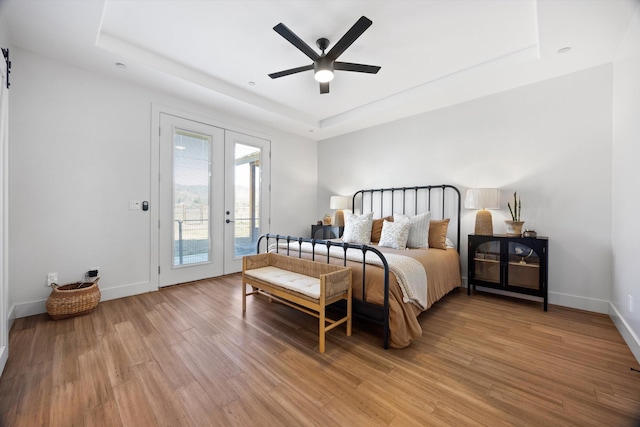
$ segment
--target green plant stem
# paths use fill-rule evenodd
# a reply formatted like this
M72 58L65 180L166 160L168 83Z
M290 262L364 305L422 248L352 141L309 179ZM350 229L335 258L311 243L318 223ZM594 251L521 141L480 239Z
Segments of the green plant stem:
M513 209L510 204L511 203L508 203L508 207L513 221L515 222L519 222L520 220L521 208L521 201L522 200L517 197L517 192L514 192L514 204Z

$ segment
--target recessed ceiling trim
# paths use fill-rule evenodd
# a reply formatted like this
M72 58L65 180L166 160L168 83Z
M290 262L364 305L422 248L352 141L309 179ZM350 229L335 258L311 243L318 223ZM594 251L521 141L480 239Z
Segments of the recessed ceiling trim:
M333 126L342 122L348 121L377 112L394 108L418 97L428 97L436 83L440 84L444 83L446 86L459 85L464 81L480 74L485 74L493 72L500 73L502 67L538 60L540 56L538 44L534 44L461 70L437 78L395 94L359 107L324 119L320 121L320 127L325 128ZM426 102L424 111L418 111L414 114L428 111Z
M162 56L137 47L107 33L100 33L95 44L100 48L141 63L149 67L224 95L267 111L302 123L308 126L319 127L319 123L314 118L295 109L289 108L248 91L226 83L216 78L186 66L182 65Z

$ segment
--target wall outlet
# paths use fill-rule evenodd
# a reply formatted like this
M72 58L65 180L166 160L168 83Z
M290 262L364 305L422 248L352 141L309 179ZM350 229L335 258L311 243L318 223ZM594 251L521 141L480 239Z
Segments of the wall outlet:
M628 305L629 311L631 314L634 310L633 296L629 294L628 297Z
M50 286L55 283L57 284L58 282L58 274L57 272L55 273L48 273L47 278L47 282L46 286L48 287L52 287Z

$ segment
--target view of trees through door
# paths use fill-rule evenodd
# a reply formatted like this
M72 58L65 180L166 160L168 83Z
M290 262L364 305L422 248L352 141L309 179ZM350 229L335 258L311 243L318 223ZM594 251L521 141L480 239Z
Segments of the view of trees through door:
M209 197L210 189L208 184L210 159L209 139L204 136L183 131L176 131L175 137L174 186L174 266L204 262L209 261ZM261 149L253 146L236 143L234 149L235 154L234 181L235 185L234 220L229 222L234 222L234 257L241 257L255 252L255 245L260 233L260 209Z
M174 135L174 157L173 174L174 184L173 188L174 194L173 239L174 243L173 254L173 266L206 262L210 260L210 247L209 240L210 236L209 221L210 187L209 183L211 162L210 156L211 139L207 136L194 133L176 128Z

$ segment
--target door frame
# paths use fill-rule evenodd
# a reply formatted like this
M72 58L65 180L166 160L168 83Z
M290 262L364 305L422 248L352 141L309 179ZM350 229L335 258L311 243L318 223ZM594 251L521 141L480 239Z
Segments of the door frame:
M167 114L202 123L208 125L270 141L273 138L269 135L231 125L227 123L218 121L200 114L189 112L162 104L151 103L151 146L149 210L150 242L149 277L149 291L155 291L159 289L159 222L160 174L160 114ZM270 203L265 207L267 228L270 226ZM265 196L269 202L271 191L267 191ZM263 232L269 232L268 228Z
M9 311L9 273L8 269L9 263L9 196L9 134L8 130L9 106L9 97L7 84L8 78L8 71L5 64L0 65L0 376L7 362L9 353L9 332L14 315Z

